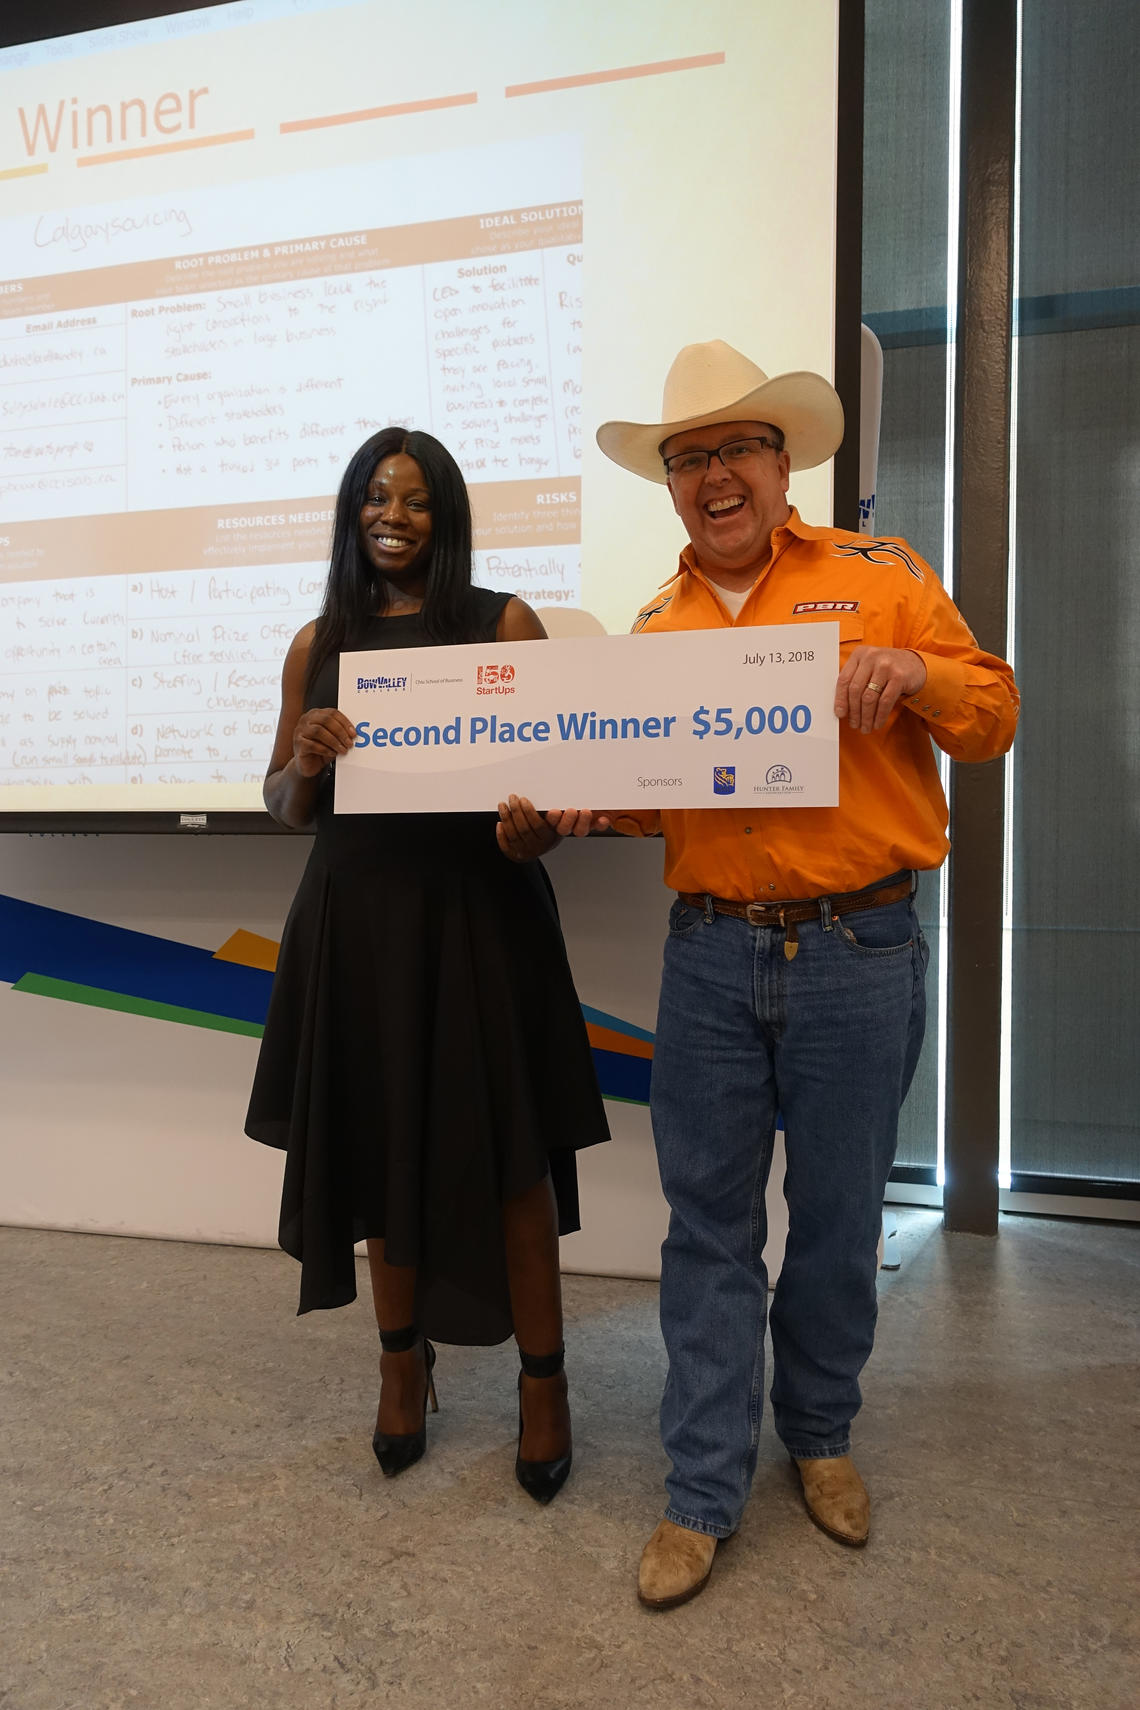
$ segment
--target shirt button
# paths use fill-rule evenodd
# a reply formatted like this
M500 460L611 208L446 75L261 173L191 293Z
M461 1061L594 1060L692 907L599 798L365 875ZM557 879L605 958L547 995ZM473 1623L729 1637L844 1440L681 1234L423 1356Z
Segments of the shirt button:
M770 891L774 891L776 887L774 883L769 883L768 887Z
M750 835L752 830L751 826L746 826L744 829L744 835Z

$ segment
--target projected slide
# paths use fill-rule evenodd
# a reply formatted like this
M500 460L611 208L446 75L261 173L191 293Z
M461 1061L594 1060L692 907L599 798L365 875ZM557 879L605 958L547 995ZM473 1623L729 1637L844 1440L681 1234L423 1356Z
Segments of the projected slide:
M381 228L352 227L359 173L347 167L277 186L243 183L157 207L146 203L87 211L83 221L37 220L30 241L60 257L114 244L116 263L10 281L0 304L0 504L6 631L0 652L17 737L0 753L16 782L190 785L258 782L271 736L282 654L297 626L318 609L336 482L355 446L389 421L430 426L453 450L472 488L480 577L539 604L578 603L581 329L580 151L570 138L536 146L520 174L502 144L432 161L423 189L466 181L492 201L485 211ZM158 259L128 259L140 240L173 233L216 246ZM537 181L554 187L561 201L518 206ZM261 204L305 222L272 231ZM97 564L95 576L69 567Z
M835 4L810 5L792 40L775 7L654 5L616 0L592 41L550 0L506 0L480 21L460 4L439 36L383 4L332 6L321 0L252 0L0 54L0 809L255 808L275 725L282 657L294 632L320 607L336 484L356 445L389 422L428 429L453 450L472 491L478 581L525 597L561 632L622 628L675 562L678 537L666 498L603 464L591 437L602 414L652 415L668 360L689 338L730 337L770 366L830 366L834 133L829 110L812 164L791 166L774 198L803 226L794 267L755 244L749 186L726 183L771 125L744 96L759 53L774 45L801 82L833 68ZM400 64L402 89L384 72L378 100L375 65ZM727 135L737 140L719 164L706 156Z

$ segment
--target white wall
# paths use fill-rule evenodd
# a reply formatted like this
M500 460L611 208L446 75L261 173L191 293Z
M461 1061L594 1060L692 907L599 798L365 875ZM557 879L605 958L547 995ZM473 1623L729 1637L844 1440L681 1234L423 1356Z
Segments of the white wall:
M34 996L0 985L0 1026L5 1112L0 1180L0 1219L8 1223L267 1245L275 1243L282 1156L244 1138L241 1126L258 1043L255 1039ZM276 938L309 841L267 837L182 839L142 836L0 837L0 889L20 899L214 950L239 926Z
M4 1113L0 1152L0 1223L252 1245L275 1246L283 1155L246 1139L242 1124L257 1051L256 1039L23 993L0 984L0 1036ZM163 836L0 837L0 891L27 901L215 951L239 927L276 939L309 848L308 838ZM654 1028L661 945L669 897L661 882L661 843L592 839L565 845L549 859L581 1000L641 1028ZM640 1105L607 1104L614 1143L584 1152L579 1160L583 1229L562 1243L565 1269L655 1278L667 1215L656 1177L648 1114ZM769 1199L773 1260L782 1250L785 1213L778 1158Z

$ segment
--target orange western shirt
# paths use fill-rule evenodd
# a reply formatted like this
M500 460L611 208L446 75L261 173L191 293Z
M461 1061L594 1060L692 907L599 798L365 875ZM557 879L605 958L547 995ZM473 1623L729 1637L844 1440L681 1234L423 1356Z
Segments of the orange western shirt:
M734 808L646 811L616 816L617 828L638 836L660 829L666 842L665 883L677 891L707 892L734 901L795 899L858 889L902 868L938 868L948 851L948 812L930 739L955 760L986 761L1007 752L1015 734L1020 700L1009 665L982 650L931 568L901 539L874 539L847 531L806 525L795 510L772 534L772 556L734 621L697 563L691 545L683 550L677 572L640 611L633 632L838 622L841 667L858 644L914 650L924 660L928 678L919 694L898 703L883 730L864 735L842 722L839 731L839 805L834 808Z

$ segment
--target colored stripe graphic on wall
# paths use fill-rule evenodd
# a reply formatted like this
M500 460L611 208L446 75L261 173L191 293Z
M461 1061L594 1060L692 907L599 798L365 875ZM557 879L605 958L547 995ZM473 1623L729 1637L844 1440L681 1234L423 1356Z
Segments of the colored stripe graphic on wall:
M161 1020L260 1037L264 1029L261 1023L247 1021L132 996L121 993L28 973L13 986L15 990L111 1010L142 1015Z
M275 940L239 928L216 952L0 895L0 980L19 992L182 1024L259 1038L263 1030L278 948ZM582 1004L601 1093L613 1102L648 1103L653 1034L606 1012Z
M215 958L212 951L4 896L0 898L0 979L27 991L26 975L114 996L116 1009L134 1007L136 1013L150 1014L149 1004L212 1018L195 1024L216 1026L225 1021L263 1026L273 975L262 970Z

